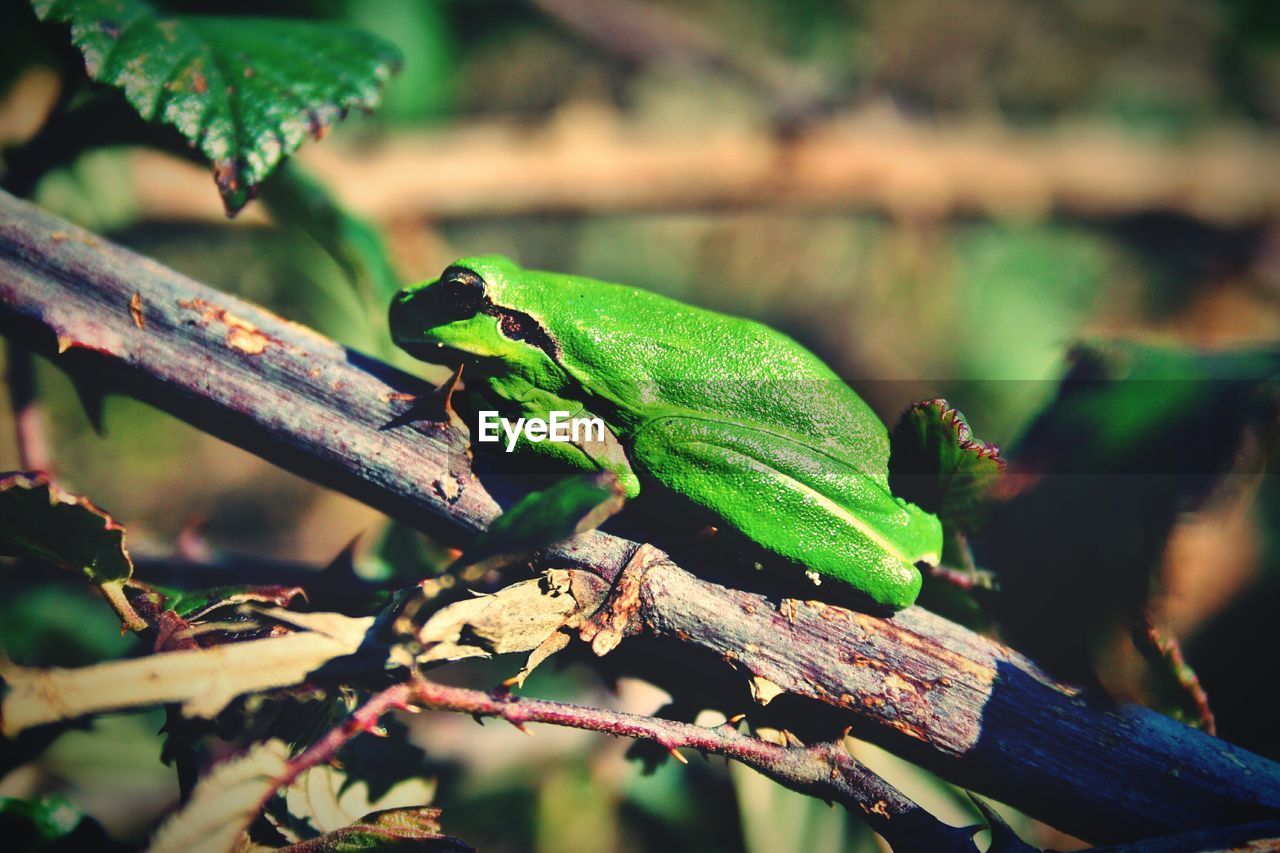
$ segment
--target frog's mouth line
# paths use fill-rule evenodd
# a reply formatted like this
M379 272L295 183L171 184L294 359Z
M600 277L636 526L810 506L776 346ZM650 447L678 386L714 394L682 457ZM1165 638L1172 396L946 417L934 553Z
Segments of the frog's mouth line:
M426 362L455 368L463 364L478 364L481 360L479 356L439 343L413 342L397 342L397 346L416 359Z

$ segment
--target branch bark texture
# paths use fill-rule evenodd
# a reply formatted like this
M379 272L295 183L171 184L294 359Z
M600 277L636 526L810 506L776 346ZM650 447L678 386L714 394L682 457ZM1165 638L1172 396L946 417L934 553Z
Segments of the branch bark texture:
M785 691L846 710L856 735L879 743L965 787L1015 806L1075 835L1099 842L1115 842L1263 820L1280 813L1280 766L1139 706L1117 706L1059 683L1006 647L915 607L886 619L813 601L778 600L708 582L666 560L658 560L640 578L636 624L652 634L704 647L751 680L761 701ZM55 359L77 379L133 395L301 475L333 487L433 533L454 540L485 527L499 507L470 469L464 443L454 431L407 417L414 396L431 390L424 383L239 299L218 292L0 193L0 332ZM612 582L638 545L597 531L553 548L543 556L547 565L583 569Z

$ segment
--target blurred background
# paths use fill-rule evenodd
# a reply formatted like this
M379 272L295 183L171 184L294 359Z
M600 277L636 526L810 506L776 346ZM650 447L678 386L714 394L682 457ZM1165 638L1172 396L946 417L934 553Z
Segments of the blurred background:
M179 5L341 18L397 44L405 62L375 115L354 115L295 158L351 211L376 226L402 284L434 276L456 256L501 251L524 264L637 285L706 307L757 318L791 334L829 362L891 423L910 402L945 395L986 440L1011 446L1052 398L1074 341L1102 336L1205 348L1275 345L1280 322L1280 7L1268 0L948 3L941 0L738 0L502 3L485 0L282 1ZM535 738L438 714L413 729L431 763L447 831L487 850L702 850L875 849L875 839L854 819L718 760L643 772L620 741L543 727ZM108 398L98 433L64 374L40 362L37 375L56 475L127 524L134 551L280 559L323 567L354 539L361 572L412 577L439 567L439 550L359 504L314 486L129 399ZM34 190L36 203L199 279L435 380L442 376L391 351L383 303L299 228L274 222L260 203L228 221L206 170L152 150L100 149L45 177ZM1265 477L1239 476L1235 487L1177 519L1157 548L1160 584L1152 606L1201 672L1224 736L1278 759L1280 743L1253 686L1276 674L1276 640L1266 621L1280 601L1280 495ZM120 715L63 735L48 752L0 780L0 795L60 790L123 839L136 839L175 796L171 770L160 764L157 715ZM76 664L130 653L112 615L86 587L9 584L0 604L4 648L19 663ZM0 148L32 135L59 93L53 58L66 29L38 25L25 3L7 2L0 14ZM583 666L540 669L526 692L650 712L664 703L661 690L632 679L614 687ZM961 793L866 744L864 759L948 822L974 820ZM9 406L0 406L0 471L18 467ZM1131 678L1134 655L1119 649L1099 677L1105 686ZM1009 812L1030 842L1068 846L1072 842ZM504 661L468 668L467 680L490 685L514 669Z

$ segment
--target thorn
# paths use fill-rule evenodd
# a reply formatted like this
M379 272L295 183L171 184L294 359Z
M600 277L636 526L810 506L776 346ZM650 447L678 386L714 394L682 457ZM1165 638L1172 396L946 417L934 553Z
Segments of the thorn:
M805 745L800 739L788 730L783 729L782 734L785 739L788 746L795 747L804 747Z
M846 726L843 730L841 736L841 741L849 737L851 732L852 726Z
M668 750L672 757L684 765L688 765L688 761L675 747L669 746Z
M439 390L443 395L443 406L446 413L452 412L452 398L460 383L465 364L460 361L456 370Z
M370 734L376 737L384 738L388 737L388 733L385 727L377 725L371 725L365 730Z
M736 725L746 718L746 713L739 713L729 718L726 722L730 725Z
M365 532L361 531L353 535L344 546L321 571L329 574L330 578L337 577L355 577L355 559L357 548Z
M507 717L503 717L506 721L524 735L533 736L533 732L527 728L523 721L511 719Z
M755 701L762 706L766 705L779 695L785 692L783 688L766 678L759 676L752 676L748 682L748 686Z
M417 714L422 712L423 708L417 705L407 703L400 706L400 710L412 714Z

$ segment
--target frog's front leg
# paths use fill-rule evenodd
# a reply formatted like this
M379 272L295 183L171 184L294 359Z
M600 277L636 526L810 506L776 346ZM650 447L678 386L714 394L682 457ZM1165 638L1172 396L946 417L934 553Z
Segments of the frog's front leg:
M936 562L941 545L941 531L936 519L916 507L891 497L883 488L843 462L775 432L743 424L682 416L657 418L640 429L631 448L636 469L725 520L760 547L822 574L846 581L881 604L899 608L913 603L922 582L916 561Z
M571 429L568 441L530 441L522 431L516 441L516 449L523 453L532 453L560 464L583 470L609 470L617 476L626 496L631 499L639 493L639 481L618 438L602 419L598 419L603 428L602 433L595 429L581 429L575 434ZM550 422L553 412L566 413L569 419L597 417L580 403L562 398L527 384L509 382L489 386L505 403L503 416L509 418L537 418ZM504 434L499 437L505 444L508 437Z

